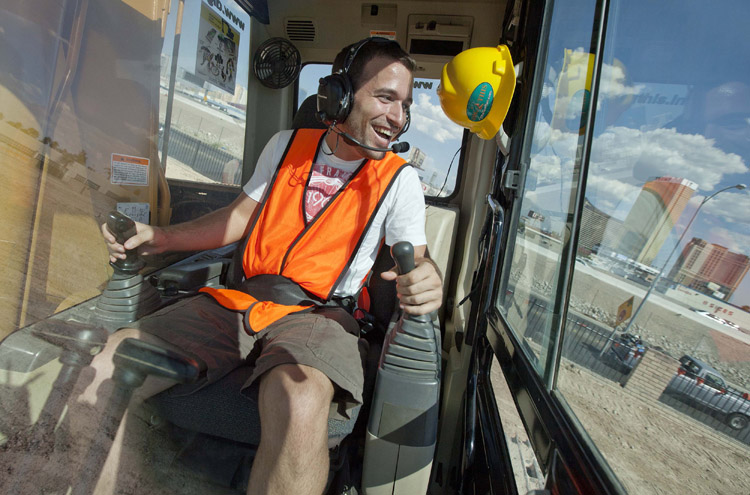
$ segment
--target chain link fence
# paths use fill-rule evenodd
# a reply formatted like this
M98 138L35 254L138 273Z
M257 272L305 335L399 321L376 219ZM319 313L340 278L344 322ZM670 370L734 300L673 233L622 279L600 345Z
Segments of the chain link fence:
M220 147L219 143L210 143L172 128L169 135L167 168L170 160L174 160L212 181L223 184L234 185L240 185L242 170L242 157L236 156ZM159 143L159 149L162 150L162 135L160 132Z

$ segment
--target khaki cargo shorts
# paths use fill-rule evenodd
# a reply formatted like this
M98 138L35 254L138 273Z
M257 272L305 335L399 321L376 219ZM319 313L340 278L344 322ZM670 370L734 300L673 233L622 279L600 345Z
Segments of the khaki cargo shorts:
M200 294L174 303L136 322L132 326L155 336L178 348L199 363L202 373L198 383L181 387L181 394L188 394L218 380L239 366L252 366L253 371L243 390L269 369L282 364L301 364L318 369L326 375L334 385L335 393L330 418L347 420L349 409L361 404L364 385L364 369L368 346L365 340L359 338L359 326L352 316L340 308L320 308L310 311L288 315L256 334L248 335L243 326L243 313L224 308L208 295Z

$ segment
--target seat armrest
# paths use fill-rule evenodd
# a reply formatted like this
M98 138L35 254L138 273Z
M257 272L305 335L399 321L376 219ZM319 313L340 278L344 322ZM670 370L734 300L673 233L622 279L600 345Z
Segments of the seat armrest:
M157 283L156 286L159 291L169 295L175 295L181 292L189 292L196 291L200 288L205 286L216 287L222 287L223 280L232 259L220 258L217 259L205 260L197 261L192 263L174 266L161 271L156 276Z

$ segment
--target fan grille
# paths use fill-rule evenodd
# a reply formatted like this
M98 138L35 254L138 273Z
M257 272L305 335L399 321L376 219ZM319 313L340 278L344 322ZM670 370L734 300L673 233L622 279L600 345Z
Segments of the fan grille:
M301 66L301 57L299 52L295 46L285 38L272 38L263 43L256 52L253 64L254 73L260 82L265 86L270 88L277 89L285 87L292 83L298 76Z

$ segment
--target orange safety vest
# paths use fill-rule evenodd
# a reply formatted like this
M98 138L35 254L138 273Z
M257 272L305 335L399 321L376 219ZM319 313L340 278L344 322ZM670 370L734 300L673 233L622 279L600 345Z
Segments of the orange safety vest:
M304 210L306 190L312 173L314 159L318 153L324 137L324 130L301 129L294 132L263 198L258 206L243 255L243 271L247 279L264 274L280 275L291 280L303 289L324 301L328 301L351 264L369 226L384 198L400 171L408 166L403 159L390 152L381 160L365 160L342 187L310 222L306 223ZM314 307L310 304L284 305L269 301L261 301L243 291L205 287L200 290L212 296L223 306L229 309L246 312L245 321L248 330L257 332L286 315Z

